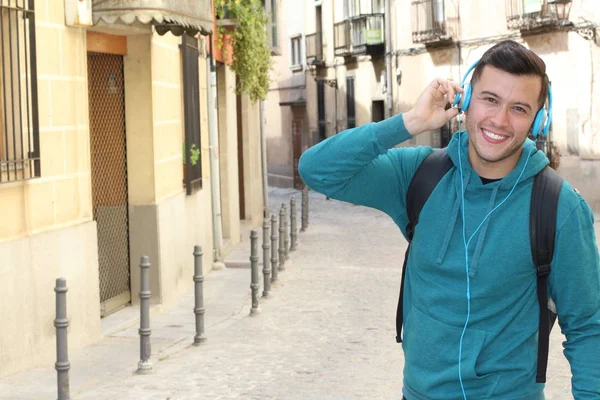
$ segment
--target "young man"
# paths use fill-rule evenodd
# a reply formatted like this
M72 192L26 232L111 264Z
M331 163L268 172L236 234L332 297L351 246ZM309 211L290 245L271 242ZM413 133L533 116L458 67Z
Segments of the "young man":
M536 382L539 311L536 270L533 264L529 233L530 202L534 177L548 164L547 158L528 137L536 114L544 105L549 89L544 63L536 54L513 41L505 41L488 49L473 72L471 101L466 112L466 132L456 132L446 150L454 165L440 181L422 209L409 254L403 300L404 331L402 344L405 356L403 396L408 400L453 399L544 400L544 384ZM406 237L407 222L406 195L409 184L421 162L434 150L429 147L393 148L415 135L441 127L459 113L459 109L446 107L462 89L456 82L436 78L423 92L411 110L378 123L369 124L340 133L309 149L300 159L299 172L309 187L332 198L379 209L391 217ZM563 348L572 370L572 391L575 399L600 399L600 263L593 225L593 215L587 203L565 181L560 192L556 224L556 241L551 273L548 278L548 293L555 302L560 326L567 339Z

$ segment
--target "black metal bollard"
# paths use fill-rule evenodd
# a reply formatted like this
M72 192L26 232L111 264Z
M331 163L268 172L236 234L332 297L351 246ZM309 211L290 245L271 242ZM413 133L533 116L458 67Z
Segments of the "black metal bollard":
M280 209L279 216L279 263L278 270L281 271L285 270L285 263L286 259L285 250L285 211L283 205Z
M56 317L54 323L56 330L56 347L57 361L54 366L57 372L57 384L58 400L70 400L70 389L69 376L70 364L68 360L68 334L67 330L69 323L67 316L66 291L67 293L66 281L63 277L56 279L56 285L54 290L56 294Z
M151 373L152 369L152 365L150 361L151 351L151 347L150 336L151 332L150 325L150 317L149 304L151 295L150 288L150 274L149 270L150 266L148 256L142 256L140 264L141 272L141 283L139 296L140 300L140 326L139 330L140 340L140 359L136 373L141 374Z
M301 232L307 231L306 230L308 226L308 188L304 187L302 191L301 208Z
M278 223L277 216L273 215L271 218L271 283L276 282L278 277Z
M291 238L291 244L290 251L295 251L297 248L297 223L296 219L297 217L296 200L293 196L290 201L290 228L291 230L290 234Z
M263 276L264 280L262 297L267 298L269 297L271 277L270 252L270 243L269 232L270 228L269 221L269 216L267 215L263 222L263 246L262 244L263 252Z
M284 235L285 241L284 249L285 251L285 261L289 260L290 237L290 230L287 204L283 202L282 206L284 210L284 225L285 231L284 229L285 237Z
M196 245L194 248L194 277L193 277L195 289L195 305L194 310L195 318L196 332L193 345L198 346L207 340L205 335L204 316L205 312L203 296L203 283L204 279L202 267L202 260L203 252L201 246Z
M251 267L251 286L250 284L252 295L252 306L250 314L253 315L260 313L259 302L259 291L260 287L259 268L258 262L259 258L258 253L258 234L256 230L252 230L250 235L251 243L251 253L250 257Z
M309 222L310 206L309 190L307 187L306 189L306 226L307 230L309 226Z

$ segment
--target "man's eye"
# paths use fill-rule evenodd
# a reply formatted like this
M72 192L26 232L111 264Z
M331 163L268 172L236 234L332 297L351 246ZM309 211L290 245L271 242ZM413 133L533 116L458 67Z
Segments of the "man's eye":
M516 109L514 110L520 113L525 113L525 109L521 107L517 106L513 108Z
M495 103L493 104L497 103L496 99L489 97L484 99L486 100L485 101L492 103Z

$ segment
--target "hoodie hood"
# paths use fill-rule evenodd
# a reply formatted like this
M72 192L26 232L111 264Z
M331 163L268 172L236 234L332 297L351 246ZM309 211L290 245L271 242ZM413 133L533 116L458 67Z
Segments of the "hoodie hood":
M516 185L518 178L521 183L533 177L550 163L544 153L536 148L535 143L529 139L524 142L521 155L518 162L513 170L503 178L495 182L484 184L479 176L473 169L470 162L468 152L469 140L467 131L460 131L454 134L447 148L448 153L457 170L462 172L465 192L479 192L486 197L485 215L492 212L502 199L507 199L512 190ZM438 253L437 262L441 263L445 257L456 224L461 220L459 216L464 199L462 195L461 172L456 172L454 182L454 189L456 193L456 200L446 227L444 239ZM482 223L473 243L469 247L474 246L475 251L469 262L469 276L474 277L477 272L481 255L491 218L486 218ZM467 237L475 233L472 226ZM466 210L467 214L472 210Z
M447 151L454 165L460 170L459 159L459 151L462 164L462 169L466 188L471 187L481 189L486 188L492 190L496 188L502 190L510 190L515 185L516 181L520 176L520 181L526 180L534 176L542 170L549 162L544 152L537 149L535 143L527 138L522 147L522 152L518 162L514 169L506 176L496 183L484 185L478 175L473 169L469 160L468 145L468 133L465 131L459 131L454 134L447 148Z

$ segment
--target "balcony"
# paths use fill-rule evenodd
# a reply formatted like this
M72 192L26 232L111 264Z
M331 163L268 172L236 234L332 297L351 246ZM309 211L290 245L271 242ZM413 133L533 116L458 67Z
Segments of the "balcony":
M310 65L322 66L326 64L323 55L322 32L317 32L312 34L306 35L305 42L306 55L307 63Z
M413 0L411 4L412 10L412 39L414 43L433 44L451 43L458 35L458 12L451 2L444 0Z
M346 56L350 54L351 45L350 38L350 21L346 20L334 24L334 54L337 56Z
M507 27L512 30L531 31L535 31L547 29L553 29L568 22L568 12L570 8L571 1L559 0L506 0L506 9Z
M384 32L384 17L382 13L381 15L364 15L354 19L350 20L350 40L351 46L350 53L353 55L365 54L374 55L383 55L385 51Z
M384 28L384 9L382 0L350 0L349 7L348 17L343 21L334 24L334 51L336 56L352 56L366 54L373 56L378 55L383 55L385 51Z

